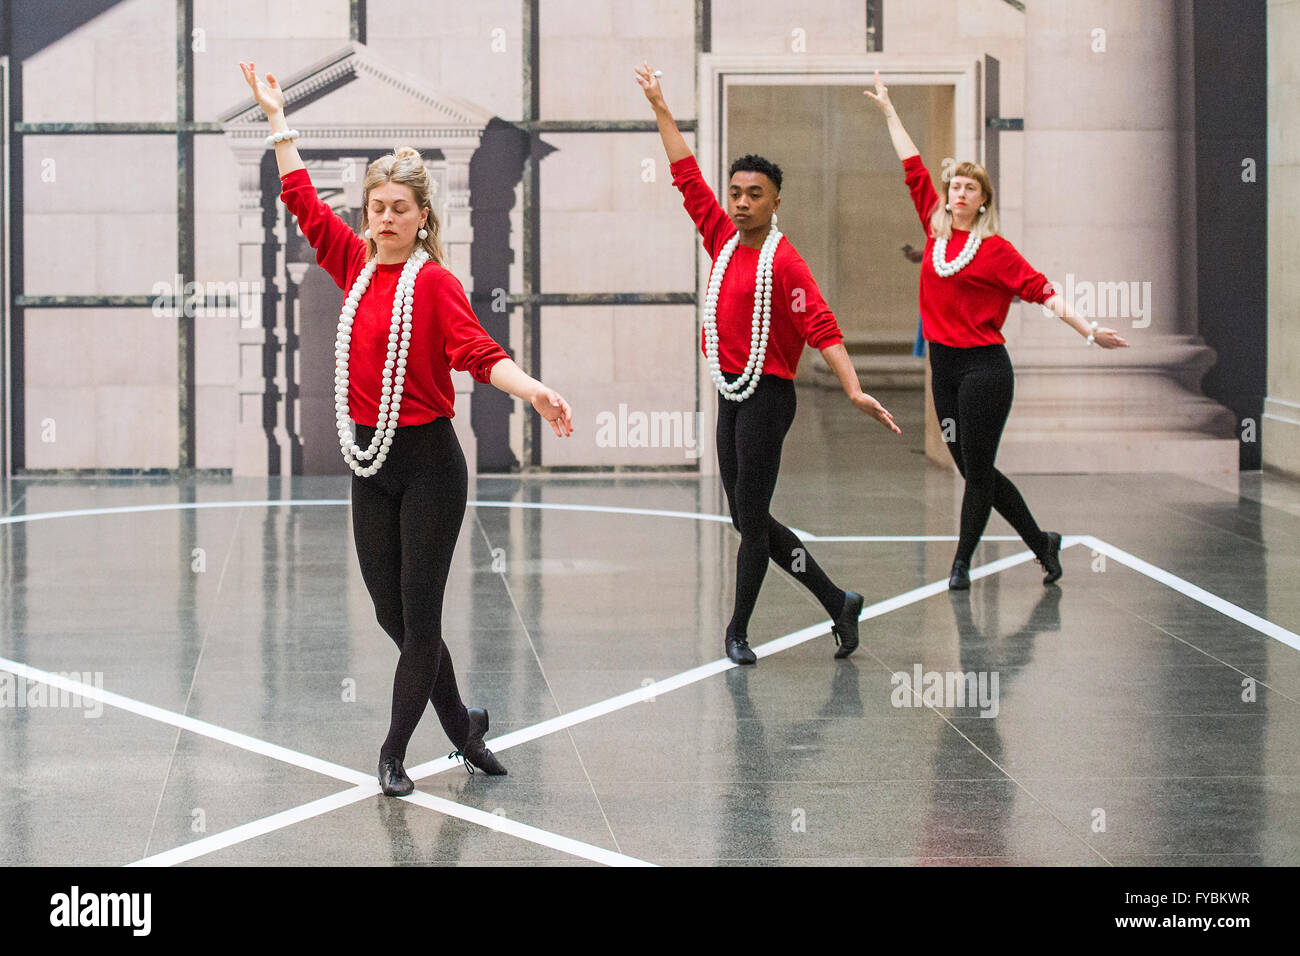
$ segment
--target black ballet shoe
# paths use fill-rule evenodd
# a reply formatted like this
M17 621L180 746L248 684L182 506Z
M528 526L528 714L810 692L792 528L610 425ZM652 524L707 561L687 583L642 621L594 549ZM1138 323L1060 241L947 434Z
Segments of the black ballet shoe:
M969 567L967 562L960 559L955 559L953 563L948 584L949 590L965 590L970 588Z
M1059 556L1061 547L1062 537L1058 532L1047 532L1048 544L1047 552L1037 559L1046 572L1043 581L1045 585L1055 582L1062 577L1063 571Z
M833 656L837 659L847 658L859 646L858 623L864 603L863 595L847 590L843 609L831 628L838 648Z
M487 711L481 708L468 708L467 712L469 720L470 732L466 743L459 749L448 755L453 758L460 757L470 775L474 775L476 767L489 775L506 775L507 771L490 749L484 745L484 738L489 726L489 719Z
M757 657L749 646L746 639L727 637L725 642L726 654L734 663L742 665L754 665L757 661Z
M390 796L406 796L413 792L414 784L406 773L402 761L395 757L381 757L378 767L378 779L384 794Z

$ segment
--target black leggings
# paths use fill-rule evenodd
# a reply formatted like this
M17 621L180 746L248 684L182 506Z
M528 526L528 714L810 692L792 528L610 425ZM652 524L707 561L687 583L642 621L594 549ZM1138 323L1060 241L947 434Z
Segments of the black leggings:
M388 457L375 476L352 478L353 529L362 576L375 606L377 621L399 647L389 731L380 755L405 760L407 746L428 702L432 703L446 735L459 749L469 734L468 715L459 694L450 655L442 638L441 621L444 592L466 505L468 484L466 462L449 418L439 418L427 424L398 427ZM354 425L358 445L367 447L375 429L360 424Z
M791 574L815 596L833 620L843 609L846 593L831 582L796 535L772 517L768 511L777 481L783 440L797 412L794 381L765 373L751 396L740 404L720 396L716 438L719 467L734 526L742 534L737 557L737 581L733 616L727 628L727 636L748 640L747 629L770 558ZM739 376L724 372L728 382Z
M958 548L955 559L969 563L988 522L991 510L995 508L1011 525L1037 556L1044 554L1048 543L1015 485L994 467L996 452L1012 403L1015 377L1007 351L1001 344L962 349L931 342L929 346L933 402L944 439L965 481Z

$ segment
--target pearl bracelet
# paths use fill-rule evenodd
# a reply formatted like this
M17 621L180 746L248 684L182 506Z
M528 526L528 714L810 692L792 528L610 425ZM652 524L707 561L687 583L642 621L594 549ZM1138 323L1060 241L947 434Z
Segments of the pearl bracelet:
M1090 347L1094 344L1095 338L1095 331L1098 327L1098 323L1095 321L1091 321L1090 326L1091 330L1088 335L1086 341L1086 345Z
M293 140L299 136L299 132L293 128L285 131L275 133L266 137L266 146L271 147L280 142Z

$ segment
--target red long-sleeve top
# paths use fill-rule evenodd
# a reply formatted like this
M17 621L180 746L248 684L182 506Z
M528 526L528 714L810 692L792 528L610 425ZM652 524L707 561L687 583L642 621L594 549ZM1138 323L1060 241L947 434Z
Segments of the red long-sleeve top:
M906 182L927 236L920 277L920 309L923 336L927 341L964 348L1005 343L1000 331L1012 300L1017 297L1028 302L1043 303L1054 294L1050 281L1030 265L1006 239L999 235L984 238L975 256L961 271L950 277L941 277L934 269L932 261L934 238L929 235L930 217L940 199L932 183L930 174L918 154L903 161ZM955 259L964 247L971 233L954 228L946 250L946 262Z
M784 235L774 253L769 336L762 372L793 380L805 342L818 350L842 342L842 334L833 313L823 299L807 264ZM749 358L757 265L760 250L738 244L732 255L719 291L716 313L719 366L723 372L742 373ZM674 184L683 195L684 205L698 228L706 252L715 263L720 250L738 230L704 179L693 154L670 164ZM701 350L705 350L705 337L701 333Z
M455 393L449 370L469 371L477 381L487 383L493 366L509 355L481 328L458 278L439 264L427 259L417 274L414 291L410 341L397 426L425 424L439 417L454 418ZM349 408L352 421L372 427L376 426L397 282L405 263L379 264L355 311L349 353ZM318 196L305 168L281 176L281 199L293 215L316 254L317 263L327 271L341 290L348 291L366 263L367 243Z

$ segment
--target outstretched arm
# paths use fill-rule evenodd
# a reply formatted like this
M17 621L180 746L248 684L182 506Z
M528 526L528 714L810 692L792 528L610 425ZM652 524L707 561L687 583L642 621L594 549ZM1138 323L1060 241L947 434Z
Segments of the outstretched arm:
M642 88L654 111L662 140L670 163L686 158L692 154L676 125L674 118L667 107L656 75L650 69L647 63L643 62L642 66L634 69L637 76L637 82Z
M874 398L862 390L855 368L845 346L840 342L821 350L823 356L836 375L850 401L860 410L874 418L884 426L896 434L901 434L901 429L895 424L891 414Z
M1093 335L1095 344L1105 349L1128 347L1127 341L1111 328L1098 328L1094 330L1089 322L1075 315L1060 293L1055 293L1042 304L1049 310L1086 339L1089 334Z
M267 116L272 133L284 132L289 128L284 113L284 96L274 76L268 72L263 80L257 78L254 62L241 62L240 66L246 80L252 89L255 99ZM305 168L293 141L281 141L274 146L279 170L280 177L296 170Z
M891 139L899 159L905 160L920 153L905 129L889 97L887 88L881 83L878 71L875 71L875 93L865 89L863 94L873 101L884 113Z
M1033 268L1010 243L1002 243L989 254L994 258L990 264L1006 292L1026 302L1038 303L1072 328L1085 340L1091 333L1094 343L1105 349L1128 347L1128 342L1113 329L1097 327L1097 323L1088 321L1076 315L1069 304L1046 275Z
M537 380L528 375L508 357L494 364L490 373L490 383L502 391L529 402L538 413L550 423L555 434L561 437L569 435L573 432L571 407L563 397Z

